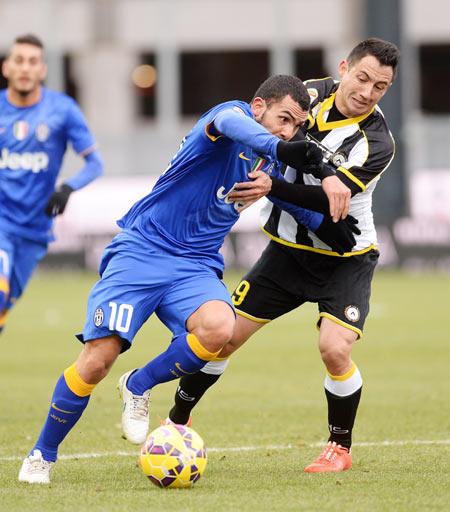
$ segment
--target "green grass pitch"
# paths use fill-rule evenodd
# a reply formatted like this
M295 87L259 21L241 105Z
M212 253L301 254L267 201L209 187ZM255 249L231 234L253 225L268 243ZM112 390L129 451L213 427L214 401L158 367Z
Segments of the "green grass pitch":
M82 419L63 444L50 487L32 487L16 482L21 460L33 443L45 418L53 385L63 369L73 362L81 347L72 335L83 326L87 294L95 279L93 274L39 273L11 315L1 340L0 375L0 510L11 511L196 511L200 510L227 511L445 511L450 507L450 388L449 355L450 275L411 275L382 271L375 276L371 312L363 340L356 345L353 355L363 374L364 390L354 435L354 466L350 471L338 474L304 474L303 467L317 456L327 435L325 400L322 385L324 372L316 346L316 307L310 304L268 325L232 359L228 371L195 411L194 426L210 447L207 472L192 490L161 490L149 484L136 465L138 449L120 438L120 404L115 387L119 376L128 369L142 365L164 349L169 340L169 332L154 318L139 334L132 349L120 358L107 378L98 386ZM176 384L171 382L153 390L151 413L152 427L167 415ZM230 287L237 283L239 274L227 274Z

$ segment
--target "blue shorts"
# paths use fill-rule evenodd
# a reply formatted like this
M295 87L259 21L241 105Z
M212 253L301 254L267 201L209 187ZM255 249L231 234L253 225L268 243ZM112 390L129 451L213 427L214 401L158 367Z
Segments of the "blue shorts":
M21 296L39 261L46 255L48 244L29 240L4 233L0 235L0 276L8 281L10 290L6 308L10 309L14 303Z
M94 286L88 299L87 314L83 333L76 336L83 342L116 334L125 341L123 350L128 349L138 331L154 311L159 318L172 332L176 336L185 332L187 319L206 301L219 300L226 302L234 310L229 293L213 269L195 260L174 255L166 252L146 241L132 237L125 231L116 236L106 249L100 265L100 279Z

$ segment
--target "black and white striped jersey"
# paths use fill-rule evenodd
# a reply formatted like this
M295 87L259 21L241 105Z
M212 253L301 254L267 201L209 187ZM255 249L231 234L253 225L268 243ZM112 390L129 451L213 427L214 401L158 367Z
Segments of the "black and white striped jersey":
M351 200L349 213L358 219L358 226L362 234L356 236L356 245L351 252L343 256L349 256L362 253L376 247L377 240L372 211L372 194L381 175L388 167L394 156L394 141L380 108L376 106L370 113L354 118L346 118L339 114L334 104L335 96L339 83L330 78L305 82L311 98L311 108L306 132L328 150L324 156L324 160L333 165L342 181L353 190L357 189L358 193L354 195ZM262 229L269 237L282 244L296 248L335 256L339 256L332 249L304 227L296 222L292 216L268 202L261 211ZM285 172L285 177L288 182L320 186L320 181L309 174L304 174L288 167Z

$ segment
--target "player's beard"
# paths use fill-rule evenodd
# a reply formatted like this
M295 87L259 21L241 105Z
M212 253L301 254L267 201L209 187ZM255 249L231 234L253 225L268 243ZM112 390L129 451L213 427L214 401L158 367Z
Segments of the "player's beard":
M27 90L15 89L16 93L23 99L26 99L33 91L33 89L29 90Z
M40 82L31 82L29 86L27 87L21 87L17 84L18 85L13 85L13 89L15 93L19 95L22 99L26 99L29 96L36 92L40 85Z

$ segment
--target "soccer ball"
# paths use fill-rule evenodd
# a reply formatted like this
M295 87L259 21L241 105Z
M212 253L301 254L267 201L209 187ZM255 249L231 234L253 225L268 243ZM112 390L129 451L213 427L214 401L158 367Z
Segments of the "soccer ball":
M143 473L157 486L165 488L191 488L204 472L207 462L206 448L202 439L193 429L183 425L170 424L160 426L150 433L141 449L139 461Z

